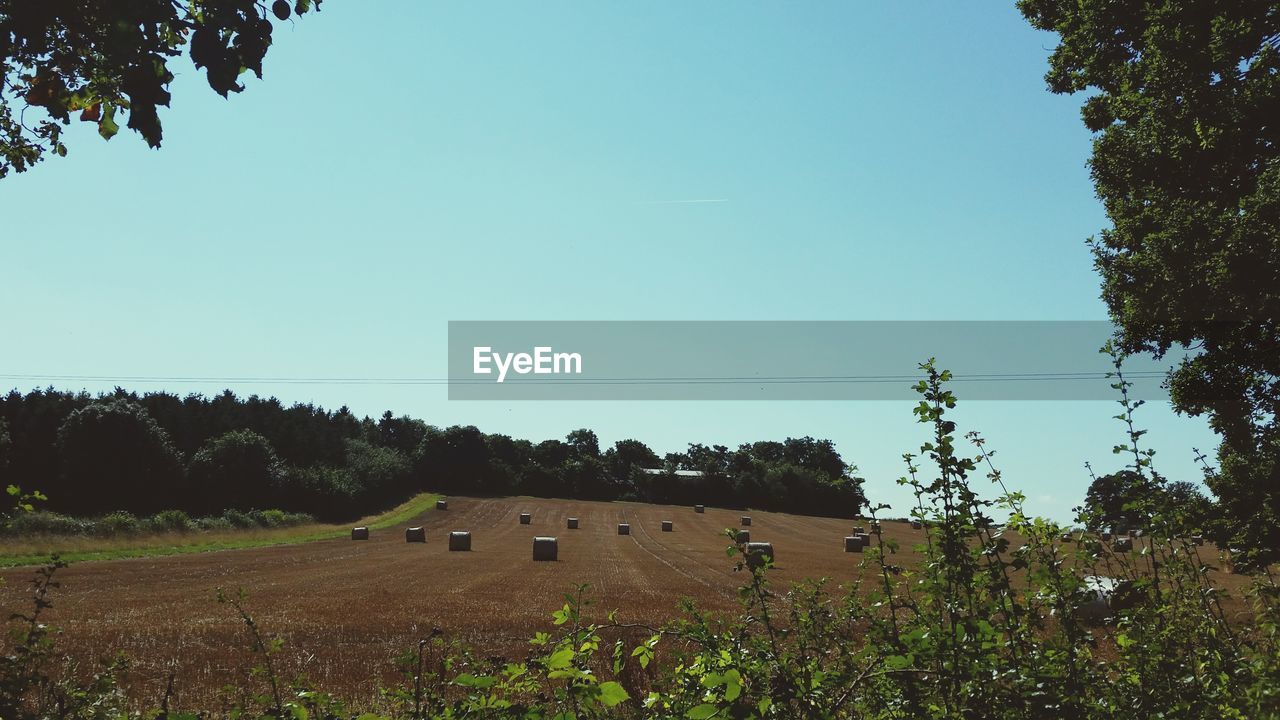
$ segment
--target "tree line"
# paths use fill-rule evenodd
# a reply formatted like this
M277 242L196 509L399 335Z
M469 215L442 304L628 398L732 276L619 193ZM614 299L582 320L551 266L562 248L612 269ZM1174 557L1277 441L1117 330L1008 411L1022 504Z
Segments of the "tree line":
M862 482L829 441L805 437L728 446L691 444L686 451L660 456L640 440L625 439L602 451L596 434L587 428L573 431L563 440L532 441L483 432L473 426L437 427L407 416L357 417L345 406L333 411L310 404L284 405L278 398L240 397L228 390L213 396L131 392L121 388L101 395L48 389L0 396L0 484L42 490L49 510L88 518L119 510L146 515L173 508L199 516L267 508L307 513L324 520L341 521L382 509L423 490L482 495L524 494L548 497L719 505L852 517L865 505Z

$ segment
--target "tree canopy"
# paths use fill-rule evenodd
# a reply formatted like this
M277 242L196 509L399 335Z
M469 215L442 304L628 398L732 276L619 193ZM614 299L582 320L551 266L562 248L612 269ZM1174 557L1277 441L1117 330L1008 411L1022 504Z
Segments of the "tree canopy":
M273 24L318 8L322 0L275 0L269 4L259 0L127 0L0 0L0 177L27 170L50 152L63 157L68 152L61 135L75 113L79 120L96 124L99 135L108 140L118 132L122 114L127 114L127 127L139 133L152 148L159 148L163 135L158 107L170 105L171 61L186 52L214 91L225 97L245 90L240 78L247 70L262 78L264 58L272 41ZM28 117L26 111L33 108L43 112Z
M1158 358L1179 345L1193 349L1192 357L1174 370L1170 383L1175 408L1194 415L1206 413L1221 438L1218 470L1207 478L1229 520L1221 538L1261 563L1280 558L1280 297L1280 35L1280 16L1271 0L1212 1L1208 0L1020 0L1019 9L1035 28L1058 33L1060 41L1049 59L1048 86L1055 93L1085 93L1081 118L1095 136L1090 164L1094 184L1112 225L1090 241L1105 300L1125 351L1154 353Z
M276 508L341 521L392 505L421 490L484 495L522 494L602 500L626 499L664 503L702 503L852 517L865 504L861 482L828 440L804 438L743 444L737 449L696 444L663 459L640 440L623 439L602 451L597 433L584 427L559 438L538 442L485 433L473 426L434 427L418 419L386 413L376 420L358 417L345 407L332 411L311 405L285 406L274 398L238 397L229 391L214 396L131 393L122 389L100 397L49 390L0 397L0 482L46 491L48 509L79 515L97 515L116 510L145 513L172 508L198 514L216 514L224 510Z

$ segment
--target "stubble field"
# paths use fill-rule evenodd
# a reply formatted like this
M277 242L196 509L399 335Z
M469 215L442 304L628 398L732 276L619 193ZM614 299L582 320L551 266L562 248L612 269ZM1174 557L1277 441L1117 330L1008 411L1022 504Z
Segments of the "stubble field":
M737 607L737 589L744 580L725 553L724 527L738 527L742 512L708 507L703 515L685 507L525 498L450 499L448 511L429 511L412 523L426 526L428 543L405 543L403 527L373 532L369 541L328 540L296 545L155 558L81 563L61 571L47 622L59 628L58 647L88 666L122 653L132 661L125 683L133 698L156 705L172 673L176 707L215 707L221 686L245 684L244 670L251 665L242 624L229 607L215 603L216 588L248 593L247 607L266 633L284 639L279 662L284 675L303 673L323 689L350 700L372 701L379 685L395 679L392 659L437 629L484 652L523 658L534 631L549 629L549 615L578 584L590 585L591 614L602 620L611 609L624 621L660 624L677 615L679 599L689 597L705 610L730 611ZM875 570L858 568L862 555L842 551L853 521L752 511L751 539L772 542L776 552L775 588L823 576L840 585ZM30 567L0 572L0 610L13 611L29 601ZM916 566L923 533L903 523L884 522L882 532L902 545L893 562L904 567ZM532 562L532 537L547 534L559 538L558 562ZM448 552L447 536L453 529L473 532L471 552ZM1245 579L1215 572L1215 579L1238 591ZM580 529L566 530L566 518L579 517ZM674 520L674 532L660 532L661 520ZM630 523L631 535L617 535L619 522ZM520 512L532 513L531 525L519 524Z

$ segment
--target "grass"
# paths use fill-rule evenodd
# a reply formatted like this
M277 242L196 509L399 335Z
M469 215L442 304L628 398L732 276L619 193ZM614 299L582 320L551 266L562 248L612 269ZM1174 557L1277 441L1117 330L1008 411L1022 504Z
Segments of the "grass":
M67 562L78 562L173 555L302 543L346 537L353 525L365 525L373 529L383 529L405 523L431 509L442 495L431 493L422 493L385 512L363 518L353 523L339 524L314 523L278 528L174 532L101 538L82 536L54 535L0 540L0 567L15 567L43 564L54 552Z

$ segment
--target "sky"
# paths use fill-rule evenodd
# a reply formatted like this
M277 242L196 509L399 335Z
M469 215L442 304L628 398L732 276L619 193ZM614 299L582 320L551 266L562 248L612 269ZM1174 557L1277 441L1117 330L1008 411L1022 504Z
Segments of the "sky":
M636 437L663 454L695 442L727 445L805 435L831 439L865 479L868 497L906 514L911 495L894 482L927 433L904 402L486 402L448 401L446 386L163 381L128 378L444 378L448 321L461 320L1105 320L1086 239L1108 224L1087 175L1091 136L1079 121L1079 98L1051 95L1042 80L1054 36L1032 30L1008 3L436 2L326 0L320 13L277 28L262 80L224 101L193 68L179 66L159 152L125 129L109 143L78 122L68 130L69 155L0 181L0 307L4 307L0 383L24 391L51 384L64 389L258 393L376 416L387 410L439 425L466 424L537 441L592 427L605 445ZM1010 486L1027 494L1029 511L1067 522L1090 484L1084 462L1105 473L1124 465L1110 450L1125 439L1113 403L1093 401L963 403L959 429L984 433ZM1192 450L1217 446L1206 423L1152 402L1138 414L1160 470L1173 479L1199 480ZM103 380L45 380L52 375L92 376Z

